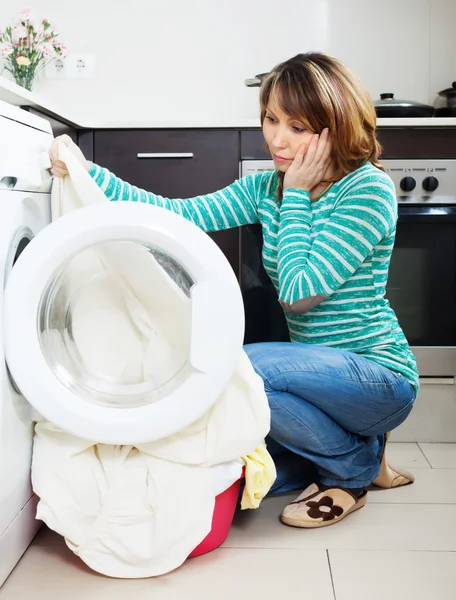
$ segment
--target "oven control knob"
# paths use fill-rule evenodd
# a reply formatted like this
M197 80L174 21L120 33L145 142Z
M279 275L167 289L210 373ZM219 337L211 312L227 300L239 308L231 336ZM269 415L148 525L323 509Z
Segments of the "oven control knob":
M416 186L416 182L414 178L409 176L403 178L400 182L400 188L404 191L409 192L414 190Z
M428 192L432 192L436 190L439 186L439 182L437 178L432 176L428 176L430 177L426 177L423 181L423 189Z

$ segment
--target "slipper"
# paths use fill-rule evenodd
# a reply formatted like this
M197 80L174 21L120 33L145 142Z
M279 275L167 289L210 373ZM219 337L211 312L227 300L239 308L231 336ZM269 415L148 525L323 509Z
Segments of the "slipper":
M376 479L371 483L375 486L386 489L400 487L412 484L415 480L415 476L405 470L394 467L388 463L386 449L390 433L385 434L385 443L380 466L380 472Z
M360 496L355 496L347 488L334 487L326 488L315 483L313 483L293 502L285 507L281 516L281 520L284 524L295 527L306 528L314 528L326 526L334 524L365 505L367 498L367 492L365 489Z

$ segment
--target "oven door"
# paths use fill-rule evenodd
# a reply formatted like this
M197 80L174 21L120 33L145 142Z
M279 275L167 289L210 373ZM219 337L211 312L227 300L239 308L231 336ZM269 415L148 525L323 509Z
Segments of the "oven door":
M448 383L456 376L456 206L406 206L400 205L395 247L392 256L386 295L394 310L417 359L419 371L423 381L431 383L433 378L446 378L441 382ZM262 241L261 226L255 225L241 228L241 286L243 293L246 320L245 343L289 340L287 325L274 288L263 268L261 259Z
M387 297L416 356L421 377L456 377L456 206L401 206L399 208L399 216L395 246L392 256L387 287Z

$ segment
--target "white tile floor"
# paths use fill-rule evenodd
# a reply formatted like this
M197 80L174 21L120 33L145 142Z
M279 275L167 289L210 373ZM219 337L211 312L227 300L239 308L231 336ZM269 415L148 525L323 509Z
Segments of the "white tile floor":
M174 572L159 578L133 581L108 579L91 572L63 545L62 539L48 530L42 530L0 591L0 600L44 599L87 600L106 598L117 600L143 599L164 600L245 600L279 600L286 594L287 598L321 600L456 600L456 444L390 444L390 462L412 470L417 476L416 484L402 489L371 491L367 507L335 526L317 530L302 530L285 527L277 519L289 496L267 499L258 511L238 514L225 547L205 556L190 560Z

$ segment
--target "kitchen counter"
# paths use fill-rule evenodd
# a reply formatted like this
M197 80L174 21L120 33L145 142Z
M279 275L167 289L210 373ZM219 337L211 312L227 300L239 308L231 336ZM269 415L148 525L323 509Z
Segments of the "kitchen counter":
M76 117L67 114L63 114L60 108L49 101L33 92L31 92L2 76L0 76L0 100L16 106L27 106L32 107L45 114L76 128L86 128Z
M201 129L209 128L218 129L230 129L260 128L259 118L241 118L233 120L220 119L202 120L179 122L135 121L130 119L116 122L105 122L101 121L85 122L76 116L63 111L51 101L33 92L29 92L3 76L0 76L0 100L16 106L29 106L43 113L77 129L186 129L190 128ZM382 118L377 120L378 127L397 127L401 128L410 127L456 127L456 118Z

